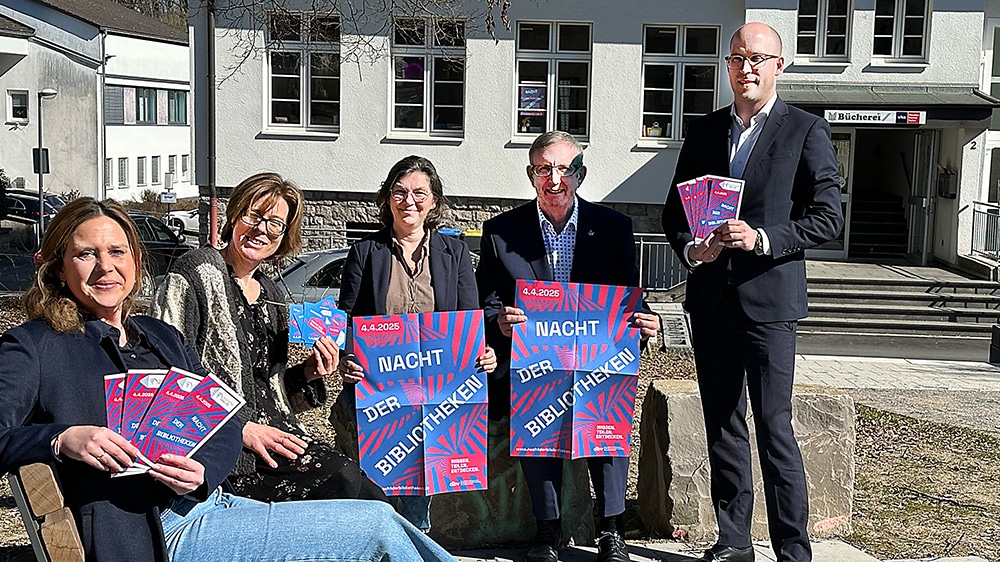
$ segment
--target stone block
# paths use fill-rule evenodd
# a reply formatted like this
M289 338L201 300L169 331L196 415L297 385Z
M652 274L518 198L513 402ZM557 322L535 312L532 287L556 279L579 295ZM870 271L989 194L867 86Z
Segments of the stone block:
M453 492L434 496L431 505L431 537L444 547L462 549L477 549L486 546L526 546L534 538L536 528L526 484L518 461L509 455L509 419L490 421L488 428L488 489L484 491ZM564 536L579 545L593 545L595 534L593 515L593 503L587 466L584 460L564 461L561 509ZM358 459L357 426L351 393L341 393L331 409L330 421L337 434L336 445L345 455Z
M692 541L714 542L719 534L711 501L706 439L701 405L696 382L665 380L651 383L643 403L640 437L638 510L644 525L652 532L666 536L682 529ZM814 539L850 534L855 472L854 453L856 440L854 403L850 397L831 388L814 386L796 386L793 395L793 425L804 461L809 497L809 530ZM767 540L767 522L752 413L748 411L755 499L751 535L756 540Z

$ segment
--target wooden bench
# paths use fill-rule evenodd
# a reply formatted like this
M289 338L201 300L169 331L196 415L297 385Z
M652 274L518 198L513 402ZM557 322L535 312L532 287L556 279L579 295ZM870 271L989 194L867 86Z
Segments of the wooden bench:
M15 500L36 558L40 562L84 562L85 558L82 545L74 518L69 508L64 505L64 498L54 471L49 464L36 463L24 466L16 471L8 474L8 480Z

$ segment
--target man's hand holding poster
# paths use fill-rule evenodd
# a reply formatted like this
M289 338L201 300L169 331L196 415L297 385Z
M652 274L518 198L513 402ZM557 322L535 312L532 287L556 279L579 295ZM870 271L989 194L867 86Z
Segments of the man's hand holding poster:
M518 280L516 306L524 310L528 321L514 326L511 358L511 456L536 456L570 458L601 456L628 456L639 365L639 330L630 326L629 320L642 302L639 288L539 281Z
M352 338L354 353L366 376L355 387L358 424L360 464L372 479L389 495L429 495L449 492L486 489L487 395L485 374L477 369L476 360L485 350L482 310L354 318Z

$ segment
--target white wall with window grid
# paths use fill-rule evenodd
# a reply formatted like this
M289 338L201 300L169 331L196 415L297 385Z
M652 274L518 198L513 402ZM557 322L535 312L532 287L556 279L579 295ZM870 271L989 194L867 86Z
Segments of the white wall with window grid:
M983 11L969 10L964 0L799 0L793 4L799 9L775 9L772 2L748 2L746 21L764 21L776 28L784 40L784 56L789 64L781 80L786 82L871 84L910 86L945 85L974 87L979 80Z
M853 0L843 40L846 53L835 65L818 65L823 57L795 55L800 39L797 11L776 0L754 0L744 8L721 0L668 2L647 0L613 3L596 0L554 0L543 3L515 3L511 9L512 31L498 30L499 44L475 28L464 46L435 44L436 23L407 24L401 37L399 30L344 39L332 21L321 21L317 31L304 22L280 27L281 43L257 59L251 58L219 88L218 171L218 184L233 186L251 172L270 168L295 180L305 189L373 193L391 165L402 156L419 153L436 163L449 194L530 199L534 193L524 173L529 143L539 132L553 128L568 129L586 143L585 162L590 171L580 193L586 198L616 202L661 203L672 175L685 123L711 109L730 103L732 96L721 57L728 53L728 38L744 21L767 21L782 33L789 67L782 81L870 84L975 85L980 62L979 40L962 31L982 27L982 12L959 10L960 0L936 0L926 16L925 56L918 62L874 54L875 3L918 1L914 0ZM266 44L265 35L227 29L221 20L216 49L218 68L232 67L240 44ZM371 62L344 62L334 71L325 61L347 57L349 43L375 44L384 56ZM838 7L835 0L821 0L805 12ZM463 96L455 96L460 81Z
M567 127L587 143L585 161L590 171L580 195L593 200L661 204L681 140L680 122L732 100L719 69L722 46L744 17L722 0L666 2L651 0L617 3L589 0L577 2L514 3L511 11L512 31L498 29L499 45L481 29L470 29L467 43L440 41L439 22L408 22L403 31L331 42L328 21L317 31L308 24L279 24L271 30L281 41L257 59L250 59L218 88L218 184L231 187L253 172L270 169L290 177L306 190L330 190L374 193L393 162L412 153L428 157L437 165L450 195L532 199L534 192L525 174L528 147L541 128ZM216 48L218 69L233 66L239 45L251 39L263 45L266 38L227 28L220 20ZM348 42L370 42L385 50L375 62L346 62ZM673 32L674 44L646 57L644 47L647 25ZM659 93L649 96L642 85L645 64L672 66L671 78L651 81ZM338 51L345 60L334 73L324 65ZM660 135L649 135L653 121L662 121ZM533 27L534 38L519 34L523 25Z

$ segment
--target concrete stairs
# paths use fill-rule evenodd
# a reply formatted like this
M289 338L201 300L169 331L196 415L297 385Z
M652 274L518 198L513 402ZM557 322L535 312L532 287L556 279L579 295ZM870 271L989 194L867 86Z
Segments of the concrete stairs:
M897 258L904 255L906 251L908 233L902 197L872 190L855 190L852 208L850 226L849 255L853 258Z
M935 336L967 336L988 338L993 324L1000 322L1000 284L988 281L966 280L830 278L810 277L808 281L809 315L799 322L799 332L857 333L861 332L907 334Z

